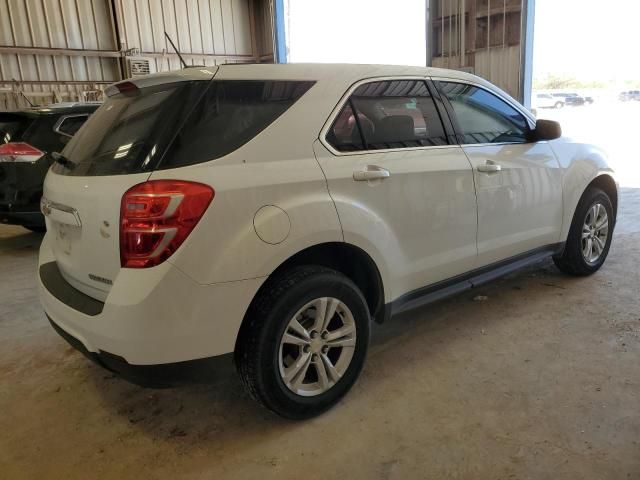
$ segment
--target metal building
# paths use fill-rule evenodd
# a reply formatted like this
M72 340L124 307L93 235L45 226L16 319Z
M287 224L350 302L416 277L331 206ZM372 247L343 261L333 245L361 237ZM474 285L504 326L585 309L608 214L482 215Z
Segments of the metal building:
M95 100L101 98L104 86L129 76L180 68L179 60L164 36L166 30L189 65L213 65L221 63L272 62L274 55L273 17L274 0L0 0L0 110L61 101Z
M285 61L284 26L282 19L283 0L0 0L0 110L64 101L100 100L104 86L127 77L179 68L181 63L164 35L166 30L189 65L212 65L222 63L262 62ZM427 0L427 63L437 67L463 69L479 75L500 86L517 99L526 100L530 82L533 0Z
M431 63L434 67L461 69L478 75L501 87L515 98L522 100L528 97L525 93L528 88L532 36L533 0L430 0L428 45Z

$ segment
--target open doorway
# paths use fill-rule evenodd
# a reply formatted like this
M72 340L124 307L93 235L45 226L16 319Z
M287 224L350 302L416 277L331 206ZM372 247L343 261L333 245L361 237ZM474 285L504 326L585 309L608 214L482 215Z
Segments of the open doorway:
M606 151L623 187L640 187L640 167L635 140L637 120L640 116L640 62L636 61L637 20L640 16L640 3L632 0L611 0L605 3L598 0L536 0L532 106L539 118L553 119L561 123L564 134L578 141L598 145Z
M397 0L392 3L382 0L324 0L320 2L311 2L307 0L284 0L287 46L287 58L289 62L349 63L409 65L424 66L426 62L426 7L425 0Z

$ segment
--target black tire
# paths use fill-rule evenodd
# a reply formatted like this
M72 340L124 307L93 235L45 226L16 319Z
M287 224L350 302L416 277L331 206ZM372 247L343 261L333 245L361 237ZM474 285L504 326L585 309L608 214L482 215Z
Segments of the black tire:
M318 266L299 266L271 280L252 303L240 333L235 352L235 363L246 390L256 401L268 409L283 417L296 420L313 417L325 411L337 403L350 389L357 379L363 367L368 348L370 333L370 314L364 297L356 285L344 275L334 270ZM280 341L290 321L298 311L311 301L324 297L333 297L344 303L352 313L356 328L356 343L351 361L340 379L326 391L315 396L303 396L295 393L287 387L280 374L279 365Z
M584 276L592 274L599 270L606 259L610 248L615 222L612 204L610 199L605 192L597 188L591 187L585 191L576 208L564 250L562 254L554 257L553 259L557 267L562 271L568 274L578 276ZM592 263L587 262L582 253L582 228L590 208L598 202L605 207L608 219L608 235L602 252L596 261Z
M40 233L45 233L46 231L46 226L23 226L24 228L29 230L33 232Z

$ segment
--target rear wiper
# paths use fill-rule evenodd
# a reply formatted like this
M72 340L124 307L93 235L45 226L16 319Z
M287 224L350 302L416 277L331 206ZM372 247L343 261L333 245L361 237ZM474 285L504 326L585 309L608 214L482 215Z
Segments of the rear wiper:
M66 168L70 170L74 168L75 164L72 162L66 157L60 153L58 152L51 152L51 157L53 158L54 162L58 163Z

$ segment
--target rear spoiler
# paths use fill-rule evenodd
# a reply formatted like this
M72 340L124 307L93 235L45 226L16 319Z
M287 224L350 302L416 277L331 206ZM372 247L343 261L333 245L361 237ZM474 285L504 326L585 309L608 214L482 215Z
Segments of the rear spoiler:
M218 70L219 66L213 66L209 67L195 67L172 71L147 75L137 78L131 78L113 84L107 87L104 92L107 98L124 91L131 91L137 88L143 88L162 84L196 80L205 81L210 81L216 74Z

